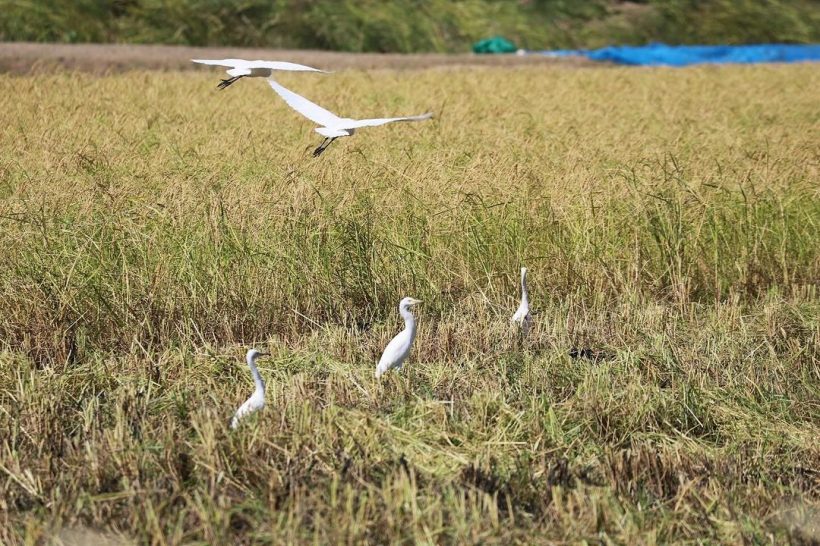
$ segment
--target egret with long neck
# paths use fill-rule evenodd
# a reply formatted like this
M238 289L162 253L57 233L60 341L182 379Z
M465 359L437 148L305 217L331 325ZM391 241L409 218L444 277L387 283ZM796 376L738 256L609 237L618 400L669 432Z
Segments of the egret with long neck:
M527 273L527 267L521 267L521 299L519 307L511 319L511 322L518 324L520 327L523 335L527 334L531 326L532 319L530 314L528 293L526 281Z
M233 417L230 425L233 430L237 427L241 419L263 408L265 401L265 383L260 374L256 365L256 362L259 357L269 355L269 353L260 351L256 349L250 349L246 355L246 361L252 375L255 386L253 394L240 406Z
M399 370L409 355L416 335L417 327L416 320L409 308L415 305L421 303L421 301L410 297L406 297L399 303L399 312L405 323L405 328L390 341L386 347L378 363L375 375L378 378L389 370L394 368Z

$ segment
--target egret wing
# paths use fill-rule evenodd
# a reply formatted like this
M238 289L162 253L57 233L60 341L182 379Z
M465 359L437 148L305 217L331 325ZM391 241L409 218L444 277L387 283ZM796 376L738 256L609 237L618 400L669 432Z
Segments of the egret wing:
M511 319L512 322L520 322L525 319L525 317L529 315L529 307L522 302L515 313Z
M252 399L253 398L249 398L238 408L233 417L231 423L231 428L235 428L238 426L238 422L254 410L251 409Z
M208 65L228 67L235 67L246 66L249 62L245 60L239 59L232 59L210 60L202 60L192 59L192 62Z
M338 127L343 121L338 116L290 90L284 87L270 78L268 82L274 91L292 108L307 118L316 123L326 127Z
M392 339L386 347L377 365L377 376L382 374L393 368L400 367L409 354L412 341L411 335L408 330L403 330Z
M253 395L245 401L238 409L234 415L231 422L231 428L236 428L240 420L249 415L261 409L264 405L264 400L261 401L257 400Z
M380 118L357 120L348 121L343 128L350 129L372 126L378 126L393 122L414 121L423 121L432 118L433 114L431 113L426 113L426 114L415 116L398 117L390 118Z
M288 71L307 71L327 73L326 71L300 64L281 61L269 61L257 60L255 61L250 61L248 64L250 68L265 68L273 70Z

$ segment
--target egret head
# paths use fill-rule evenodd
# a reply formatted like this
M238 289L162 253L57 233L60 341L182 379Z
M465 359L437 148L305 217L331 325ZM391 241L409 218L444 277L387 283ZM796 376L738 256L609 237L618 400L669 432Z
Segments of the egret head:
M399 304L400 309L406 309L423 302L411 297L406 297L401 300L400 305Z
M252 362L256 361L259 357L264 356L269 356L271 353L262 351L252 348L247 352L246 359L248 362Z
M522 278L525 278L527 274L527 269L526 267L522 267L521 270L521 274Z

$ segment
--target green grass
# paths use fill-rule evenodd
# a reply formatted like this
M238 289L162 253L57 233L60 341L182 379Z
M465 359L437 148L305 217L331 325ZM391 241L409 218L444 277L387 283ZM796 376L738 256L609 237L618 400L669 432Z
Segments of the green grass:
M500 34L513 40L519 47L534 49L597 47L616 44L640 44L652 42L730 44L781 42L794 43L814 43L820 41L820 11L815 0L640 0L628 2L616 0L396 0L249 0L226 2L203 0L0 0L0 41L143 43L318 49L359 52L467 52L477 40Z
M35 543L69 528L112 529L145 543L630 543L805 543L820 536L820 355L818 147L818 73L812 65L685 69L462 69L288 77L282 83L344 115L436 113L434 121L373 129L334 143L319 160L309 157L320 138L260 81L242 81L222 93L214 89L218 75L134 72L103 77L64 73L0 78L0 94L9 97L0 134L0 464L0 543ZM405 294L420 298L420 330L411 360L403 371L376 382L372 375L381 349L400 326L395 307ZM269 387L267 408L231 433L227 421L252 388L242 356L249 345L274 352L261 366ZM536 317L533 335L522 345L509 329L520 265L528 265ZM569 358L571 347L600 349L608 358L597 362Z

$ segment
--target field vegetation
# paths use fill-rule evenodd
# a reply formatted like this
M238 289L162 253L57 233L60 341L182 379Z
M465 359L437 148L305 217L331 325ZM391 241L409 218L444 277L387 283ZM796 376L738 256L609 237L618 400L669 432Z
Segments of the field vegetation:
M810 43L820 41L820 12L816 0L643 0L627 2L616 0L390 0L245 0L241 2L217 2L202 0L39 0L0 0L0 40L59 42L164 43L169 44L322 49L356 52L466 52L475 41L500 33L528 49L598 47L615 44L640 44L656 41L675 43Z
M0 78L0 95L8 97L0 119L0 544L34 544L67 530L114 531L139 543L454 543L809 543L820 538L820 201L818 175L820 73L812 65L665 70L549 68L342 72L329 76L282 77L283 84L344 115L436 113L430 122L372 129L335 143L319 160L309 154L321 139L261 81L243 81L217 92L217 73L130 72L106 77L64 72ZM380 351L399 327L396 304L405 295L421 298L417 344L406 368L377 381L372 376ZM233 432L229 418L253 388L242 357L250 345L273 352L260 368L268 383L268 406ZM520 265L529 267L535 323L531 337L522 341L510 329Z

